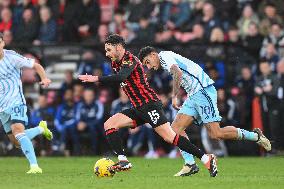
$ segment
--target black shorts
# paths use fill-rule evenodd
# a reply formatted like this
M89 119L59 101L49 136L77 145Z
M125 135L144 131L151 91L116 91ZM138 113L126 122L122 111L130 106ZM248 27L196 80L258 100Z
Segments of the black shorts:
M158 102L150 102L140 107L136 108L127 109L122 111L121 113L127 116L133 120L133 126L135 129L135 127L143 124L148 123L154 128L159 126L168 122L168 121L163 110L161 101L156 101Z

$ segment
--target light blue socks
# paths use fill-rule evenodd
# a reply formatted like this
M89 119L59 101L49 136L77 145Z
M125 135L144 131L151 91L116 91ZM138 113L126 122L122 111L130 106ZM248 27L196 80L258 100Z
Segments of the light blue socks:
M238 140L244 140L257 141L258 139L258 135L257 133L248 131L243 129L237 128L238 136Z
M193 155L181 150L180 151L182 156L185 162L185 164L189 164L190 165L195 164L195 161Z
M42 128L38 126L30 129L25 130L26 136L31 140L35 137L43 132L43 128Z
M33 166L38 165L37 162L37 160L35 154L33 145L31 141L27 136L25 133L20 133L15 136L15 137L19 142L21 146L21 148L24 154L28 160L30 164L30 166Z

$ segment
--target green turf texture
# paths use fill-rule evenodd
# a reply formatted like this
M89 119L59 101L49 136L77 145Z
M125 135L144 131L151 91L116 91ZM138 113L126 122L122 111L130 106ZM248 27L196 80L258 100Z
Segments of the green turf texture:
M241 157L231 158L219 158L218 163L219 175L215 178L211 178L208 172L198 160L200 169L199 173L193 176L187 177L173 177L173 174L180 170L182 163L182 159L170 159L164 158L153 160L148 160L141 158L130 158L133 165L133 170L126 172L118 173L112 178L97 178L93 173L94 162L101 157L75 158L39 158L40 167L42 168L44 173L41 175L28 175L24 173L28 170L27 161L23 158L11 158L0 158L0 189L54 189L58 188L63 189L92 189L90 188L99 189L175 189L179 188L188 189L206 189L210 188L223 189L261 189L265 188L270 189L275 188L284 189L284 158L278 157L263 158L259 157L253 157L245 158ZM111 158L115 161L117 159Z

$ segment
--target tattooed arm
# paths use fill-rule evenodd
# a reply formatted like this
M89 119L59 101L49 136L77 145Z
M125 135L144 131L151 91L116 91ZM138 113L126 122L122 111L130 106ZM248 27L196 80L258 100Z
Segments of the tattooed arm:
M172 100L172 104L175 109L179 109L177 97L181 84L182 76L182 72L176 64L173 64L170 69L171 75L172 73L173 81L173 85Z

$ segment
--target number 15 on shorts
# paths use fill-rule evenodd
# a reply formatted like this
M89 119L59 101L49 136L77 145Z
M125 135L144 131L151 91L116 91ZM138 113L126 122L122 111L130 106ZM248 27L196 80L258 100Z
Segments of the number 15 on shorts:
M155 124L157 124L158 121L160 117L159 112L158 114L157 110L151 110L153 111L149 111L148 114L150 117L151 121Z

